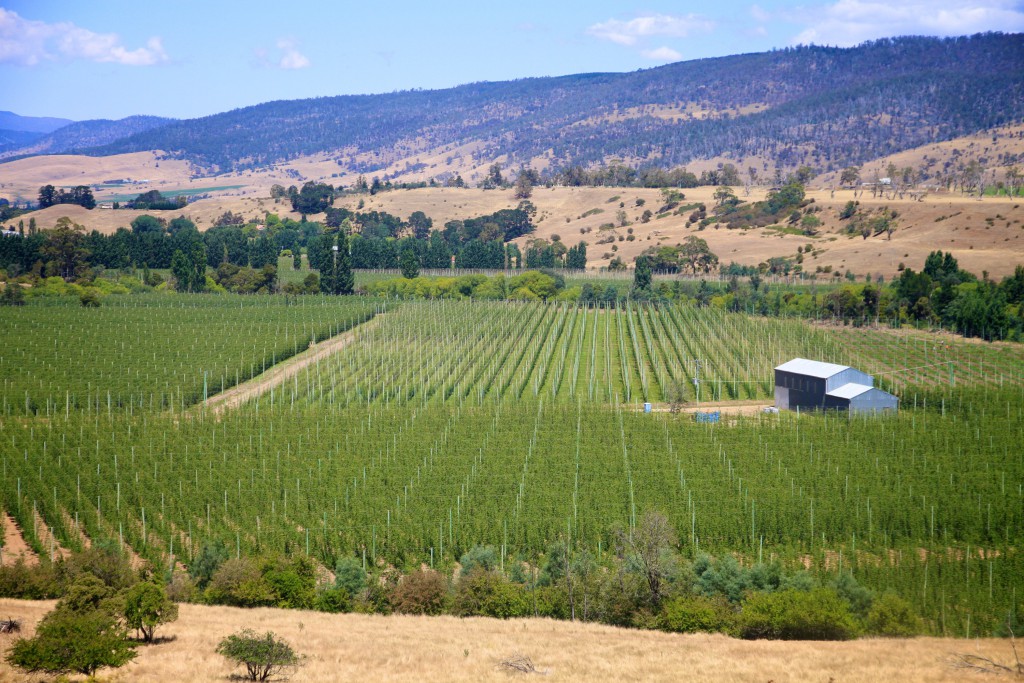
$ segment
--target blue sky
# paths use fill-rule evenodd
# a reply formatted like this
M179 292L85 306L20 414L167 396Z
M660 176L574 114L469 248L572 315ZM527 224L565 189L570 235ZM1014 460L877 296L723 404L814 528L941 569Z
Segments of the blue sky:
M119 0L0 0L0 108L24 115L65 117L77 120L147 114L184 118L202 116L271 100L452 86L464 83L601 71L631 71L675 61L759 51L805 43L847 46L876 38L898 35L961 35L984 31L1024 32L1024 0L721 0L714 2L575 0L499 2L351 2L184 0L148 3Z

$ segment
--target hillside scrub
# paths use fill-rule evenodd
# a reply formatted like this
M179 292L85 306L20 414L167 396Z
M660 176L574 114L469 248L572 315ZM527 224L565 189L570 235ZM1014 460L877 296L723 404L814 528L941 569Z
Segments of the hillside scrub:
M402 575L386 569L365 584L353 584L351 598L347 589L317 583L311 564L306 558L260 557L230 558L221 563L204 591L192 594L200 603L241 607L270 606L336 612L391 613L497 617L502 619L535 616L602 622L615 625L683 632L717 632L749 638L846 639L862 633L907 636L923 633L923 625L907 603L888 593L876 599L871 592L861 588L868 610L866 618L856 617L854 605L833 588L822 586L808 576L789 575L777 565L756 565L743 569L729 555L715 560L702 556L694 562L676 554L674 538L661 532L645 517L645 549L636 555L627 549L604 564L585 568L577 551L563 557L563 573L534 571L526 565L515 564L507 574L488 563L476 565L449 584L441 572L418 568ZM84 573L71 584L56 584L55 594L62 597L56 608L60 614L106 614L109 623L139 630L144 642L152 642L157 626L177 619L178 605L167 600L164 586L150 581L137 582L118 593L90 573ZM30 591L23 594L6 579L15 569L0 566L1 597L35 597ZM663 581L657 589L650 587L651 567L638 559L645 553L659 558ZM49 576L50 569L45 564L19 572ZM472 548L468 554L494 558L494 549ZM719 566L720 580L709 582L707 574L711 566ZM755 577L775 577L769 582ZM75 554L70 561L81 562Z

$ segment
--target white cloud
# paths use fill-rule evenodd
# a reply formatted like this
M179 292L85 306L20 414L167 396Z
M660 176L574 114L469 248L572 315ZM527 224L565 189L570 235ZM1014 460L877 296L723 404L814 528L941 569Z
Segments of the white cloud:
M311 63L307 57L298 51L297 47L293 41L289 39L282 39L278 41L277 47L284 52L277 66L282 69L289 70L301 69L309 67Z
M682 58L682 54L675 50L666 46L664 46L654 49L641 51L642 56L655 61L668 62L680 61Z
M762 23L769 21L771 18L771 14L756 4L750 7L750 14L757 22Z
M0 7L0 62L28 66L61 59L72 60L78 59L102 63L113 63L131 66L146 66L167 62L168 58L159 37L151 37L144 46L131 51L124 47L119 36L112 33L97 33L68 22L50 23L26 19L14 12Z
M889 36L906 35L937 35L942 36L963 35L987 31L1015 32L1024 30L1024 13L1019 2L1008 0L839 0L817 9L806 8L801 22L809 26L792 39L794 44L814 43L849 47L868 40Z
M587 34L625 46L633 46L641 39L654 36L685 37L695 32L708 32L713 29L714 23L693 13L683 16L655 14L639 17L626 21L612 19L588 27Z

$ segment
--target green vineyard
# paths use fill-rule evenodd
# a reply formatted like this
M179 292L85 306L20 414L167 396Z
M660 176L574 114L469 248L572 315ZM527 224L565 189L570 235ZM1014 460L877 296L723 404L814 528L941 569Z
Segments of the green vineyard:
M117 297L98 310L83 310L76 301L60 300L48 305L3 309L0 313L4 331L0 359L2 414L48 414L73 410L102 411L126 408L149 411L184 407L243 381L320 340L335 335L372 317L382 306L376 303L356 300L338 301L309 296L294 299L181 295L175 296Z
M771 562L824 575L848 569L874 590L894 589L913 604L933 631L958 635L992 632L1020 603L1024 514L1024 350L1017 346L968 343L915 332L830 328L687 307L633 305L615 309L513 303L427 302L384 306L372 300L300 299L297 303L245 297L181 297L93 310L34 306L0 314L5 324L3 413L0 419L3 506L39 553L81 548L90 539L112 539L164 568L191 561L204 545L219 540L239 555L276 551L306 554L329 568L346 556L374 565L449 567L474 545L494 545L503 563L534 559L556 540L601 557L611 551L613 526L632 528L649 509L666 513L686 555L732 553L744 563ZM695 424L692 415L638 411L640 401L661 402L672 383L684 385L691 404L771 401L774 366L797 355L855 365L901 396L901 412L876 419L830 414L726 414L718 424ZM350 345L300 371L239 408L221 412L203 409L203 397L230 386L321 338L354 327Z
M812 327L802 321L761 318L691 307L631 305L621 309L589 309L568 305L444 302L406 303L386 315L345 352L308 369L274 399L279 402L422 404L445 402L478 404L499 400L545 399L549 402L601 402L613 404L663 401L667 386L677 384L692 402L770 399L774 390L774 367L795 357L816 358L851 365L876 375L882 386L904 394L909 387L1020 385L1024 378L1024 355L1019 348L948 342L914 332Z

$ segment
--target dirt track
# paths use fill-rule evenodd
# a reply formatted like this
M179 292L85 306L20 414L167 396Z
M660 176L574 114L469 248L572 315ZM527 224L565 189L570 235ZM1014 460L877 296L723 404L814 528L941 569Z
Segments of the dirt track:
M373 318L345 332L313 345L309 349L273 366L260 375L209 398L205 404L196 405L196 410L211 410L216 414L220 414L262 394L292 378L306 367L344 348L355 339L357 331L369 329L378 324L382 313Z

